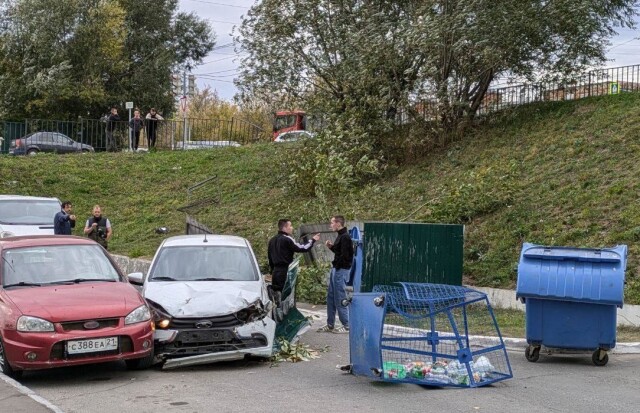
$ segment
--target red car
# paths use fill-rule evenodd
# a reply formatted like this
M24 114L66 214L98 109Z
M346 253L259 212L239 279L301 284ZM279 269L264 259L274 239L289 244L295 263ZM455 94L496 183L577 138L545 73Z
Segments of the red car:
M153 363L153 323L149 309L140 294L128 281L105 250L94 241L84 238L68 236L26 236L0 239L0 372L18 379L23 371L76 365L124 360L129 368L146 368Z

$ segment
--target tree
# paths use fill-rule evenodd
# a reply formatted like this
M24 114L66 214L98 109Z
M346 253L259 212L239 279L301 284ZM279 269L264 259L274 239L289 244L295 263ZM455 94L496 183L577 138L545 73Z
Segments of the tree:
M313 0L302 2L291 0L265 0L254 5L240 27L238 41L247 56L242 60L241 96L255 96L287 106L291 101L317 107L325 113L360 113L362 126L372 125L372 118L393 117L398 107L419 96L430 99L438 105L438 120L443 130L453 130L463 121L475 115L492 81L504 75L521 76L531 79L547 76L568 76L603 61L608 37L612 35L616 26L633 26L634 0L565 0L521 2L486 0L379 0L366 2L358 1Z
M42 117L62 119L80 116L98 117L111 105L133 100L143 109L153 106L170 111L173 107L170 73L179 68L189 68L198 63L214 47L214 36L207 23L190 14L177 13L177 0L143 0L132 2L121 0L4 0L0 8L8 18L0 27L0 116L7 118Z

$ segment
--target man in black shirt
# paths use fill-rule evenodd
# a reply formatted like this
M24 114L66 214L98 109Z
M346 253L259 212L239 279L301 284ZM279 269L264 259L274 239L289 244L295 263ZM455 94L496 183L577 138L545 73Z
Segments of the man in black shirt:
M278 234L271 238L268 244L268 254L269 266L272 276L272 289L275 291L282 291L287 278L288 267L293 261L294 252L307 252L313 247L314 243L320 239L320 235L316 234L305 244L298 244L291 235L293 232L293 227L290 219L280 219L278 222Z
M349 319L348 308L343 306L341 302L347 298L345 289L349 276L354 254L353 244L349 234L345 226L345 220L343 216L337 215L331 218L330 228L337 233L337 237L334 242L326 241L325 244L334 254L330 276L330 280L327 293L327 324L319 329L318 332L323 332L346 333L349 331ZM334 328L336 311L342 326Z

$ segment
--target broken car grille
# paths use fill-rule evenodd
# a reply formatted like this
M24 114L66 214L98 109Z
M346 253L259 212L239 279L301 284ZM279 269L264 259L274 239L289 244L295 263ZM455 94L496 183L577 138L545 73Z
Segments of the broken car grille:
M222 352L264 347L268 345L268 339L262 334L258 333L252 334L251 338L238 338L229 330L185 330L180 331L173 342L161 345L162 349L156 349L161 353L165 353L169 356L181 356L201 354Z

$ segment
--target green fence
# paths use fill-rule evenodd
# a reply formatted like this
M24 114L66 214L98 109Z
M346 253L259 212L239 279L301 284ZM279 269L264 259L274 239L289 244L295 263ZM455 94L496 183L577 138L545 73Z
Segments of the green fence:
M400 281L462 285L463 255L463 225L433 224L405 223L374 223L364 222L364 260L361 289L362 292L370 292L374 285L389 284Z

